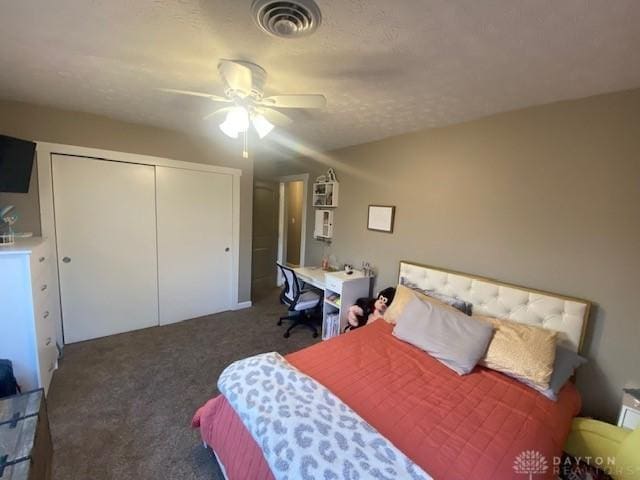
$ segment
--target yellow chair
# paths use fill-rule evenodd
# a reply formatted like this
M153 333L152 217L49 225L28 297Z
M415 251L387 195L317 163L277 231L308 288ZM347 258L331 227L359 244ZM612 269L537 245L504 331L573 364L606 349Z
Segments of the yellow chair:
M640 428L632 431L593 419L577 417L573 420L572 429L565 446L565 452L603 470L616 480L640 480Z

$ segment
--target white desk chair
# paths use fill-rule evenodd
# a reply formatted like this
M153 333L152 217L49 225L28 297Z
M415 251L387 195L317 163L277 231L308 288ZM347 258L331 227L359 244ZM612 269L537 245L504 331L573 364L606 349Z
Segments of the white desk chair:
M277 324L282 326L282 321L286 319L290 319L294 321L288 328L284 334L285 339L289 337L291 330L300 324L312 329L314 338L318 336L318 330L313 323L317 319L310 313L320 305L321 299L320 295L314 291L301 289L299 280L294 270L290 268L277 263L277 266L280 270L284 279L284 286L280 296L280 302L288 306L289 314L280 318Z

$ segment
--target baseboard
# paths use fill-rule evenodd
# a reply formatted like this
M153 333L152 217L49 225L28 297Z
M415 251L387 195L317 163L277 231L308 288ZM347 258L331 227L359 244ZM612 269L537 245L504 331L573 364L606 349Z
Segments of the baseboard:
M252 306L252 302L250 301L246 301L242 302L239 302L235 304L232 308L233 310L237 310L249 308Z

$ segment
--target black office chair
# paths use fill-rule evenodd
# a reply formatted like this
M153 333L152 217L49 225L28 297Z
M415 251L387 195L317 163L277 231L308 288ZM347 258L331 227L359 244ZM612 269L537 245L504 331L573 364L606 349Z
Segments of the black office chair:
M297 277L294 270L290 268L277 263L277 266L280 270L284 279L284 286L280 296L281 303L288 306L289 314L280 318L277 324L280 326L285 319L293 321L284 334L285 339L289 337L292 330L300 324L312 330L314 338L318 336L318 331L314 323L319 317L319 313L318 308L321 304L321 298L319 294L310 290L303 290Z

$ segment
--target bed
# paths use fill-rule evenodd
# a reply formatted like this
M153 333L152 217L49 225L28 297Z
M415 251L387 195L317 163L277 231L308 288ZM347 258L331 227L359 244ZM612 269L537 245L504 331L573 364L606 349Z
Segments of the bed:
M580 411L580 397L573 383L565 384L556 403L518 381L492 370L478 367L469 375L459 376L424 352L391 336L393 326L383 321L378 322L286 356L290 363L328 388L414 462L436 479L480 479L525 478L514 472L514 460L524 452L532 452L547 459L560 456L573 418ZM560 343L574 350L579 350L589 312L589 302L577 299L516 286L481 277L401 261L399 272L399 283L458 297L474 304L474 312L537 325L560 332ZM210 400L195 413L193 425L200 428L202 439L214 452L228 479L274 479L273 475L263 456L260 448L226 399L220 395ZM534 478L554 478L550 459L548 468Z

